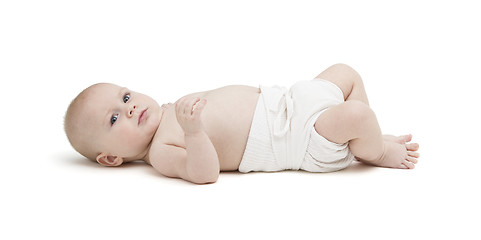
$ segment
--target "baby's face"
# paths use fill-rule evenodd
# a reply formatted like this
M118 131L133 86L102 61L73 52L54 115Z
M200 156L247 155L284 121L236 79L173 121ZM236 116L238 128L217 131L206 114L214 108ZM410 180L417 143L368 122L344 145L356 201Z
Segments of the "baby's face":
M150 97L112 84L100 84L94 86L90 93L86 101L86 125L89 131L94 131L92 142L97 146L99 151L104 153L127 158L136 158L146 153L150 143L153 138L160 123L162 111L157 102Z

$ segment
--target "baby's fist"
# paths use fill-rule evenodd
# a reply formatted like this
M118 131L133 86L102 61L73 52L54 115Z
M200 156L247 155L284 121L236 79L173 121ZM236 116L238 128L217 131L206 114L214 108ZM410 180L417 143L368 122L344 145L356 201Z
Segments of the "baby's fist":
M201 114L206 104L206 99L201 99L197 97L194 98L190 97L185 97L178 100L175 104L175 108L176 112L177 120L182 128L186 134L191 134L199 132L203 130L203 126L201 120Z

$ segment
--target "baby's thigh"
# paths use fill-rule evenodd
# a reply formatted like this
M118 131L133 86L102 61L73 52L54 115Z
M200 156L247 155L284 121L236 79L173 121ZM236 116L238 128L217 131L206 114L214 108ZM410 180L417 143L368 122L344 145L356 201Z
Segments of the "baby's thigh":
M319 116L314 125L316 131L322 136L328 140L335 143L343 144L351 140L357 135L362 124L358 124L373 114L369 106L360 101L354 100L350 101L347 101L331 107L326 110Z

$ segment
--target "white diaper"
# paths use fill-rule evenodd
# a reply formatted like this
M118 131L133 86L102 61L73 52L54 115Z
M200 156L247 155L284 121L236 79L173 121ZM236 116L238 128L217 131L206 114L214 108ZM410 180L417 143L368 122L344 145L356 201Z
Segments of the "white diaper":
M289 90L279 86L269 87L260 86L261 91L253 119L246 147L239 169L240 172L261 171L277 171L289 169L298 170L300 169L313 172L326 172L335 171L346 167L353 161L354 157L350 152L347 144L337 144L329 141L318 134L314 129L314 123L323 111L344 101L342 91L334 84L326 80L314 79L315 80L297 82Z
M275 157L271 139L271 135L269 125L267 119L267 114L264 102L264 97L261 91L251 126L245 151L240 165L238 171L246 173L252 171L279 171L284 169L278 162Z
M337 171L343 169L347 167L352 163L355 158L353 154L350 151L347 143L341 144L331 142L318 134L314 127L311 129L310 138L307 150L303 161L300 169L311 172L330 172Z

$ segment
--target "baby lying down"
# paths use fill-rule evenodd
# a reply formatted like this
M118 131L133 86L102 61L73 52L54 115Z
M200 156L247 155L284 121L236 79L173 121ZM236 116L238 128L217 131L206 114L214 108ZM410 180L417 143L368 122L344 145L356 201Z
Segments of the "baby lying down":
M396 136L382 135L377 119L369 104L362 80L356 71L344 64L337 64L328 68L311 81L298 81L290 88L272 87L228 86L208 91L189 94L173 103L160 105L151 97L111 84L101 83L90 86L79 94L71 103L65 116L65 130L72 147L82 155L105 166L118 166L126 162L141 160L152 166L162 174L168 177L180 178L199 184L216 182L221 171L279 171L289 169L316 172L331 172L346 168L355 159L374 166L407 169L412 169L418 161L418 143L410 143L412 135Z

